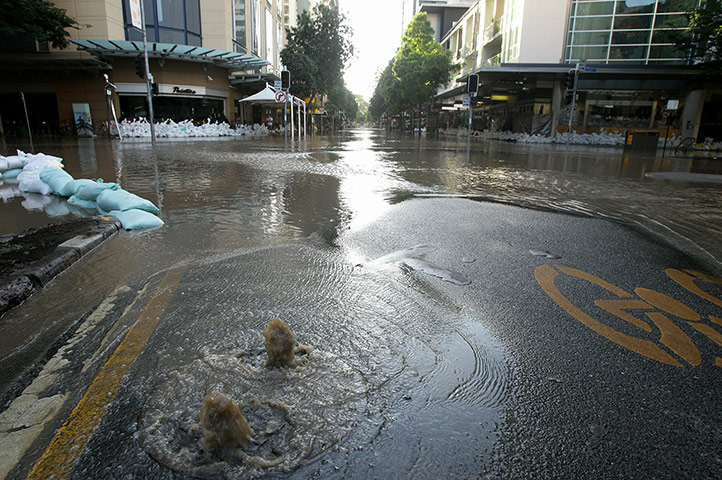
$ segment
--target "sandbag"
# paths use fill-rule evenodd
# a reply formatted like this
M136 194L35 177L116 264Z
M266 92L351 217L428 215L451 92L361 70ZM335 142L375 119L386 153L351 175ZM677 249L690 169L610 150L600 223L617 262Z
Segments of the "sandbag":
M23 172L23 170L19 168L14 168L16 169L11 169L6 171L2 173L2 179L4 180L17 178L17 176Z
M67 201L70 205L73 205L84 209L90 211L97 211L97 206L95 202L91 200L87 200L80 198L76 195L72 195L74 196L69 197Z
M23 170L24 172L28 172L39 173L43 170L47 168L56 168L60 169L63 168L62 163L55 160L51 157L47 158L42 157L40 158L32 159L24 165Z
M82 186L91 185L95 184L95 181L87 179L76 179L68 182L55 193L61 196L68 197L72 196L76 194L78 189Z
M155 214L159 213L159 209L151 202L136 195L119 188L118 190L105 190L100 193L96 200L99 209L107 212L116 211L124 211L134 209L143 210Z
M21 169L25 166L26 161L26 157L14 156L7 156L9 157L4 157L8 164L7 168L8 170Z
M23 192L38 193L42 195L49 195L53 193L51 187L38 178L20 179L22 175L21 173L18 177L20 180L18 187Z
M63 170L56 168L46 168L39 173L39 179L50 186L53 192L57 194L60 189L68 182L74 180L72 176Z
M0 173L6 171L4 170L8 170L8 163L5 157L0 156Z
M84 200L96 201L99 194L103 191L108 189L115 190L120 190L120 185L110 182L105 184L101 178L97 182L93 182L93 184L86 184L79 187L76 192L75 196Z
M161 227L164 223L160 218L146 211L137 209L128 209L130 210L121 211L115 210L108 212L108 215L115 217L121 222L123 228L127 230L136 230Z

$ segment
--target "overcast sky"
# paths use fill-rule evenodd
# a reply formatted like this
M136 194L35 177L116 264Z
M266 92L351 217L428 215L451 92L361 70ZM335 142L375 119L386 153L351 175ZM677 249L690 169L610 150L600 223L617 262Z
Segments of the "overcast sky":
M354 93L360 94L369 101L375 86L375 77L377 69L383 69L395 53L400 44L401 34L401 26L402 0L339 0L340 10L347 16L347 22L353 29L352 43L355 49L355 56L344 77L348 88Z

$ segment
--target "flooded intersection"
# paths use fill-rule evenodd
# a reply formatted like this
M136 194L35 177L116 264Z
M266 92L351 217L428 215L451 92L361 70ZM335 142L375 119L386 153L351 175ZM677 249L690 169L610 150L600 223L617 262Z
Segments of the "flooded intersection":
M625 164L620 152L544 151L501 144L481 144L472 158L452 142L386 140L372 132L362 133L288 149L281 141L161 143L157 154L142 143L95 145L95 170L82 166L72 144L64 156L71 174L117 179L128 189L160 203L167 227L144 234L124 234L110 241L1 321L14 332L3 340L3 367L28 363L41 349L43 332L80 330L75 323L120 287L125 293L84 346L63 353L81 363L88 383L96 380L125 336L161 296L168 300L94 434L83 437L87 446L69 471L72 477L150 478L267 476L354 478L513 477L530 474L576 476L592 470L615 475L644 471L677 477L692 463L698 478L710 477L721 454L715 441L700 449L694 438L717 436L714 399L719 392L719 346L687 325L684 330L701 352L699 366L671 367L610 341L576 320L542 289L534 274L539 267L565 265L604 279L627 291L652 287L691 306L706 319L722 317L716 305L679 287L665 275L665 269L693 269L719 275L715 262L704 262L720 219L704 223L688 256L630 230L607 222L464 199L410 198L414 193L429 196L460 194L620 219L652 231L659 224L674 232L666 240L674 245L697 219L714 219L719 187L644 181L644 170L665 164L654 159ZM262 446L226 459L204 456L197 426L201 400L210 389L221 389L245 405ZM307 362L290 372L265 368L262 329L274 316L285 320L309 352ZM41 398L64 394L69 398L10 475L18 478L28 473L86 388L77 388L78 369L69 361L58 382L39 394ZM583 310L590 313L605 290L564 277L554 285ZM685 461L674 467L659 461L671 447ZM627 325L611 324L627 336L641 336ZM689 212L676 212L671 191L680 204L690 203ZM658 343L660 330L649 330L642 339ZM701 286L720 299L713 281ZM696 168L715 169L711 160L702 160ZM677 224L663 224L660 218L677 218ZM658 421L660 404L667 421Z

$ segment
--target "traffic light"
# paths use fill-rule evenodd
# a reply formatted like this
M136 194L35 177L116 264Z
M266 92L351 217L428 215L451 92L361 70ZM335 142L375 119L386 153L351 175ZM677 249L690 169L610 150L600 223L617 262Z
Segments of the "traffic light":
M157 96L159 93L159 88L157 83L153 82L151 85L151 92L153 96Z
M573 90L575 85L575 80L576 70L572 69L567 74L565 80L565 86L566 90Z
M282 70L281 73L282 90L287 91L290 87L291 78L290 77L290 71L286 70Z
M474 95L478 92L479 80L479 75L477 74L470 74L467 78L467 92Z
M146 78L145 77L145 64L144 57L139 55L135 59L135 71L138 76L142 79Z

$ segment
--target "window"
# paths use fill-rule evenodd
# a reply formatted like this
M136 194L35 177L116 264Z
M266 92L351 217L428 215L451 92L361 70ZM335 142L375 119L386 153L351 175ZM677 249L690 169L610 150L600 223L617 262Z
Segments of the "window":
M234 24L232 29L234 42L236 51L245 52L247 48L246 29L246 4L245 0L234 0L233 20Z
M145 14L147 41L152 42L172 43L201 46L201 25L199 0L143 0L143 6ZM123 0L123 13L127 40L136 41L142 41L142 33L131 26L128 0Z
M579 16L606 15L611 15L614 11L614 1L608 1L604 2L596 1L595 2L583 3L577 3L575 15Z
M645 44L649 43L651 31L647 30L642 31L617 31L612 34L612 44Z

